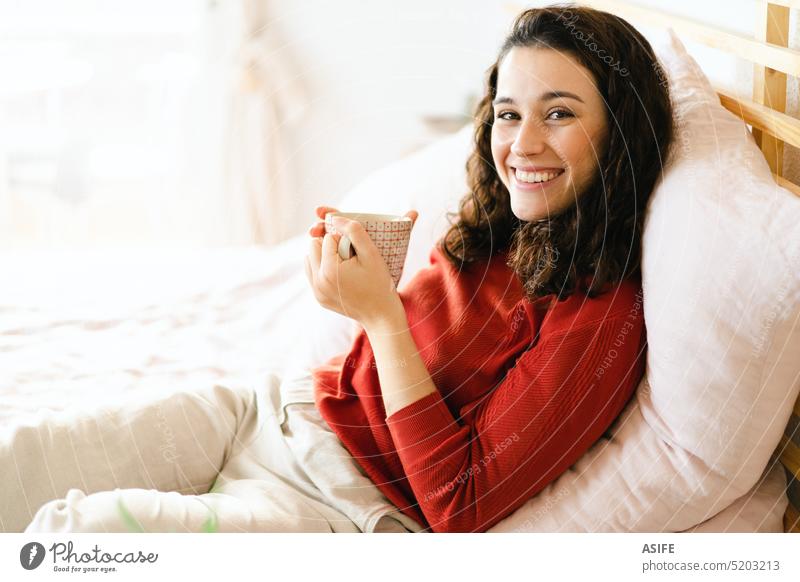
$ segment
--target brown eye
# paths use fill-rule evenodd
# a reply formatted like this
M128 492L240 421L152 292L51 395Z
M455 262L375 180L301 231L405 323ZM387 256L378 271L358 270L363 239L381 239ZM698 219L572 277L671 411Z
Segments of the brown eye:
M553 111L548 115L548 119L561 120L575 116L570 111L563 109L558 109ZM555 114L561 114L561 117L551 117Z
M508 111L504 111L497 114L496 118L499 119L508 120L515 119L518 117L515 112Z

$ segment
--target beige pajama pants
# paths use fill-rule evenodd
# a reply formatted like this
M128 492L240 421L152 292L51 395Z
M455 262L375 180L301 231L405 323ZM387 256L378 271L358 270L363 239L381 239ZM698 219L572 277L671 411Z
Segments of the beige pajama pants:
M422 530L417 522L401 513L375 486L322 419L313 402L310 376L306 373L282 381L276 374L268 374L264 385L231 387L217 385L203 391L173 394L147 403L126 404L87 412L45 411L26 421L0 429L0 532L31 532L402 532Z

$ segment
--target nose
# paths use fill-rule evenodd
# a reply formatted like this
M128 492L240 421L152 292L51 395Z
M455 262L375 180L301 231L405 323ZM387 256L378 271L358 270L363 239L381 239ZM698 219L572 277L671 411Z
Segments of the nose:
M520 157L527 157L539 154L545 151L547 140L547 128L536 120L530 118L519 125L519 129L511 146L511 153Z

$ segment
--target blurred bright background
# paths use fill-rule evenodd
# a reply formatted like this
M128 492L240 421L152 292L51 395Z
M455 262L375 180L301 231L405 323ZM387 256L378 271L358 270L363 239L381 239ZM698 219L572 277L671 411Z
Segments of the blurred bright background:
M491 2L403 2L224 0L24 0L1 0L0 21L0 249L20 249L164 246L199 247L255 243L272 245L306 229L314 219L313 206L337 201L364 175L463 125L509 15Z

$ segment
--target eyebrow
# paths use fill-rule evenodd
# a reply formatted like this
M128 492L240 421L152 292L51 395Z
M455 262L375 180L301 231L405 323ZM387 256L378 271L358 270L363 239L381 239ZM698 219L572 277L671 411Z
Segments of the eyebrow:
M582 103L585 103L579 96L573 93L565 91L550 91L542 94L539 98L540 101L547 101L560 98L569 98L574 99ZM493 100L493 105L504 103L515 104L514 100L510 97L498 97Z

